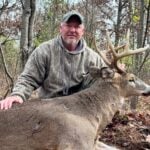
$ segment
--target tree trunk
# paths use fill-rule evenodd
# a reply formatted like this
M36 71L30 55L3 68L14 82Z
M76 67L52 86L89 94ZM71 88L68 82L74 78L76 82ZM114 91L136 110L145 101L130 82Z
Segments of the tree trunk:
M137 31L137 48L138 48L142 47L143 43L143 39L144 27L144 1L142 0L138 0L137 2L137 6L139 6L139 12L140 18ZM141 63L142 63L142 55L137 54L135 57L134 72L136 75L140 76L139 68ZM132 98L130 107L132 108L130 109L136 109L137 107L138 101L138 97L136 96Z
M25 0L23 4L22 2L23 6L22 22L21 31L20 47L21 53L21 69L23 69L26 62L28 58L30 53L31 53L33 49L32 45L33 33L34 21L35 15L35 11L36 7L35 6L36 0Z
M117 46L119 41L119 33L121 21L122 7L122 0L119 0L118 8L117 19L117 24L115 26L115 36L116 34L115 39L115 46Z
M137 31L137 48L138 48L142 47L143 43L143 37L144 33L143 35L144 31L144 1L142 0L138 0L139 6L139 12L140 18ZM142 55L136 55L135 58L135 74L138 74L140 77L140 72L138 72L140 65L142 62Z
M144 34L142 47L144 47L146 43L148 43L149 45L150 41L150 32L148 32L150 25L150 0L149 0L148 5L146 9L146 25ZM144 58L141 64L140 63L139 72L141 71L144 64L148 58L148 57L150 53L150 51L146 51L145 54ZM146 41L147 39L147 42Z

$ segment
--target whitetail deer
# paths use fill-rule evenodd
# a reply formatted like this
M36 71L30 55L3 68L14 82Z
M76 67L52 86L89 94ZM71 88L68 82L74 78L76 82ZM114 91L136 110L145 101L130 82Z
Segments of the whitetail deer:
M122 101L125 98L132 95L150 95L150 86L145 83L132 74L127 73L118 67L117 61L122 57L146 50L148 47L132 51L128 50L128 44L125 46L126 52L119 54L115 52L110 39L108 39L111 52L114 58L110 63L102 53L102 56L105 61L111 68L116 69L114 72L112 69L106 68L98 69L100 68L91 68L90 72L96 79L94 83L91 87L80 92L74 94L70 96L55 98L44 101L29 101L19 106L16 106L9 110L5 111L0 110L0 149L3 150L97 150L109 150L109 147L103 146L103 144L99 142L99 147L96 143L98 132L102 130L111 120L114 114L119 108Z

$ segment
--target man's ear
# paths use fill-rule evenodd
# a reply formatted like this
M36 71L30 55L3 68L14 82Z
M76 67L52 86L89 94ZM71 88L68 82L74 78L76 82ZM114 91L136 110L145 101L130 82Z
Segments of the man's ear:
M114 77L114 73L115 73L111 68L105 67L101 68L101 69L97 67L92 66L92 68L91 66L89 72L93 78L102 78L106 79L109 78L113 78Z

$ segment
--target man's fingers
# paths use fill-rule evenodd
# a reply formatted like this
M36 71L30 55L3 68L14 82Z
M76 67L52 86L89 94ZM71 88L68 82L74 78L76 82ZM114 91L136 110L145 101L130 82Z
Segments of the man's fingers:
M3 109L4 107L4 100L0 101L0 108Z
M7 105L7 109L11 108L12 106L12 101L9 101Z
M23 99L21 97L17 96L10 96L12 97L7 97L7 98L1 101L0 102L0 109L5 109L6 110L12 107L12 105L14 102L22 104L23 103Z
M9 100L5 99L7 100L2 100L0 103L1 109L5 109L6 110L12 106L12 102L13 101Z

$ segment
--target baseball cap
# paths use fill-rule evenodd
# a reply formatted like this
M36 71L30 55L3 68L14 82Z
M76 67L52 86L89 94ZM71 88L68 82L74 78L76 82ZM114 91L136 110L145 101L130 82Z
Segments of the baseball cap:
M74 10L67 12L63 17L62 22L66 22L65 23L69 22L69 21L72 17L76 17L79 21L81 25L82 24L84 23L84 17L78 12Z

